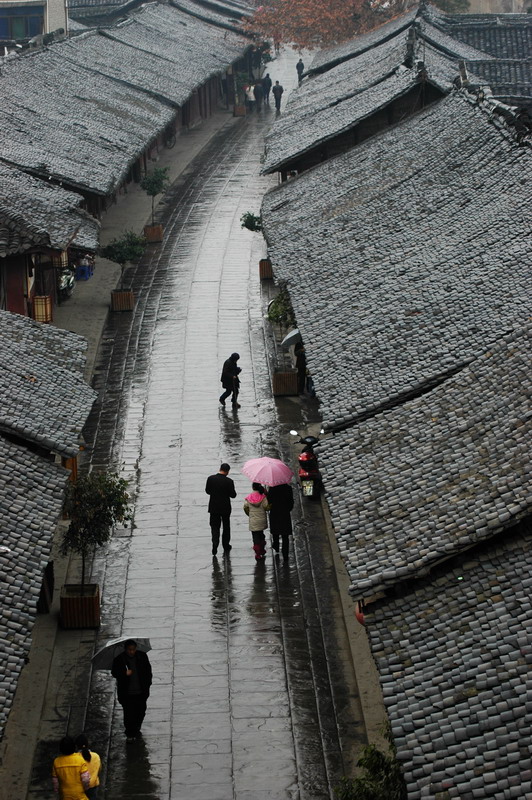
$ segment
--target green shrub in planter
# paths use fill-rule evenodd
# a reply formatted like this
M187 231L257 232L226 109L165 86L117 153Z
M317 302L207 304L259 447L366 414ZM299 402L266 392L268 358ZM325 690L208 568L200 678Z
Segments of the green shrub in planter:
M81 587L85 586L86 559L94 549L103 545L109 541L114 526L118 523L126 523L131 519L127 481L112 473L91 472L90 474L79 476L68 488L64 506L65 513L70 519L70 524L63 537L60 547L61 554L66 555L71 552L81 555L82 564Z
M262 224L260 215L256 215L250 212L245 212L240 219L241 223L241 227L242 227L254 232L258 232L262 231Z
M170 182L168 174L169 168L156 167L150 173L146 173L141 180L140 183L141 188L151 197L151 204L152 225L155 225L154 216L154 201L156 196L163 193L167 189Z
M125 263L138 261L142 256L146 247L146 239L142 236L138 235L131 231L126 231L120 238L114 239L107 245L100 249L99 253L102 257L119 264L121 268L120 283L120 289L123 289L123 275Z

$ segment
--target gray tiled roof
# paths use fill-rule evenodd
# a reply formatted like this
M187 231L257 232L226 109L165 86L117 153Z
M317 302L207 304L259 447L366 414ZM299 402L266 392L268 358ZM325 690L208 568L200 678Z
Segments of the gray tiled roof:
M442 31L420 16L415 25L422 38L440 50L455 58L466 59L471 61L488 59L490 56L481 50L461 41Z
M171 59L164 59L145 50L140 53L138 48L106 36L104 32L92 31L69 41L68 45L61 48L65 58L88 69L102 74L109 78L119 80L141 91L150 92L178 106L185 103L196 87L186 80L180 65Z
M244 17L253 15L255 8L247 3L239 0L197 0L196 5L203 7L215 8L227 16L229 16L237 14Z
M218 11L211 7L195 2L195 0L171 0L171 5L183 11L206 21L212 24L238 31L243 18L250 15L250 11L245 15L241 12L237 12L236 9L231 12L227 8L222 11L221 7Z
M69 18L68 23L68 30L69 34L73 34L76 35L87 30L87 26L74 19Z
M45 449L67 457L75 456L79 451L79 440L83 426L98 394L83 381L83 370L85 362L86 340L74 333L36 322L23 316L0 310L0 430L13 434Z
M25 448L8 442L0 434L0 545L11 549L10 553L0 553L0 739L14 698L17 682L30 649L32 631L44 568L50 560L52 537L62 509L64 488L69 473L63 468L31 452Z
M54 44L50 49L16 57L5 61L0 74L0 125L2 129L2 159L38 175L52 175L72 186L83 187L105 195L112 191L147 144L174 116L170 107L131 86L127 87L74 64L63 56L63 52L71 50L71 42Z
M34 178L19 170L0 163L0 182L2 186L2 195L0 199L0 257L24 251L33 246L41 245L64 251L75 236L79 245L85 249L96 250L98 243L99 224L78 208L82 200L81 196Z
M168 103L148 94L146 88L174 103L183 103L193 91L211 77L222 72L249 47L249 39L195 18L173 7L152 3L137 11L126 23L105 30L106 35L88 34L55 44L49 49L5 60L0 75L0 121L3 143L1 159L40 176L51 174L71 186L107 195L120 183L131 165L160 131L172 120L175 112Z
M454 37L486 53L502 59L530 59L532 51L532 20L530 15L524 14L446 15L440 12L434 7L429 7L428 14L434 23Z
M532 106L532 60L525 61L497 59L483 62L476 61L471 66L476 76L480 77L484 83L490 87L494 96L510 105L527 106ZM475 81L474 76L470 80Z
M532 553L530 527L520 526L523 530L509 533L483 548L474 550L461 561L401 596L376 605L366 617L367 629L380 677L398 756L405 776L409 800L425 798L488 798L492 800L523 799L532 797L530 758L532 691L531 671L532 657Z
M326 427L347 425L428 387L481 353L488 344L526 320L530 314L528 286L530 264L529 187L532 170L530 146L519 146L507 129L497 123L490 102L479 108L460 90L395 127L390 128L352 150L310 170L270 191L263 200L263 225L276 278L288 280L294 309L307 345L307 359L321 402Z
M161 58L173 61L180 69L182 82L191 90L201 85L209 78L223 71L232 63L237 60L250 45L248 39L195 18L173 7L154 3L148 5L132 16L123 24L107 29L106 33L114 39L130 45L141 51L147 51Z
M391 39L353 59L343 63L303 83L291 96L284 115L275 121L266 138L266 152L263 169L265 173L276 171L301 155L353 128L409 91L419 85L418 67L410 69L403 65L407 55L407 31L402 31ZM418 36L414 53L414 60L423 60L428 81L444 92L450 91L458 74L457 62L440 52Z
M329 69L339 63L362 53L384 42L409 26L418 13L418 9L414 9L377 27L372 31L360 35L344 43L319 51L314 58L308 71L309 75L314 72Z
M502 337L461 370L427 394L378 415L323 442L320 462L336 537L350 577L352 593L358 598L372 595L425 572L442 559L446 559L506 529L532 513L529 466L532 454L530 395L532 387L530 351L530 329L518 330Z

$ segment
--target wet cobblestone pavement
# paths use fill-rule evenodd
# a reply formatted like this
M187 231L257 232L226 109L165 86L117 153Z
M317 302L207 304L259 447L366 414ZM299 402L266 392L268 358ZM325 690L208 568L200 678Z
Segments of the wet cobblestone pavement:
M97 557L95 577L103 587L102 625L98 642L120 635L151 637L154 678L142 739L127 744L110 672L95 672L85 728L104 761L103 787L106 800L178 800L311 800L332 797L332 786L350 767L351 743L363 738L358 707L343 657L334 609L334 589L320 508L314 504L295 510L295 543L287 565L269 551L265 562L255 563L242 502L251 487L239 468L250 457L281 454L289 427L304 427L318 412L294 400L272 401L263 320L265 305L258 276L258 261L264 254L263 237L240 228L240 216L246 211L258 212L263 193L272 185L272 177L259 177L263 135L273 112L266 111L224 128L168 193L164 213L165 241L151 246L144 260L127 274L138 300L134 314L111 314L100 351L95 381L100 397L86 432L92 466L121 468L134 489L134 527L116 533L106 556ZM212 558L205 480L223 461L230 462L238 496L233 502L231 556ZM219 406L221 364L235 349L241 354L241 409L234 411Z

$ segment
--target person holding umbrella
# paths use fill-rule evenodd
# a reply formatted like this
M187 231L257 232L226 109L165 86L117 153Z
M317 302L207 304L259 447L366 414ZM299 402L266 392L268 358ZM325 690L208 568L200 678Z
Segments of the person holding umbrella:
M132 741L138 737L145 716L148 699L152 682L152 669L147 654L137 649L137 641L128 638L123 644L123 651L113 659L111 672L116 681L118 702L122 705L123 710L124 724L127 741Z
M289 556L289 538L292 534L291 510L294 508L293 488L287 483L272 486L268 489L267 494L268 501L270 505L270 531L272 538L272 547L275 552L279 553L280 536L282 543L281 549L284 562L287 561Z

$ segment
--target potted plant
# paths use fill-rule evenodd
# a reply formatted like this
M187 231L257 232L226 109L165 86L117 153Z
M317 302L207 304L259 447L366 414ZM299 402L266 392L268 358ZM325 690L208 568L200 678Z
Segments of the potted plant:
M279 286L280 290L276 297L269 303L267 317L270 322L278 326L282 332L283 328L292 329L297 326L286 282L279 282ZM282 370L276 369L272 376L272 392L274 396L291 395L298 395L297 371L293 370Z
M146 241L144 237L138 235L131 231L126 231L121 238L112 240L109 244L100 249L100 255L104 258L119 264L121 268L120 281L120 285L118 289L112 290L111 295L111 311L128 311L134 309L134 298L132 289L124 289L123 282L124 268L127 262L137 261L142 255L145 249Z
M86 583L86 559L95 549L109 541L114 526L118 523L126 523L131 518L126 480L113 473L104 473L92 472L78 478L68 486L64 507L65 513L70 519L69 528L65 531L60 547L61 555L75 553L81 556L81 584L66 584L61 588L60 605L60 620L63 628L89 628L98 627L100 623L100 596L98 584Z
M254 232L258 232L262 231L262 223L260 215L256 215L251 212L246 212L240 217L241 227Z
M155 167L151 172L144 175L140 182L141 188L151 197L152 207L152 220L151 225L144 226L144 236L148 242L161 242L163 238L163 228L161 224L155 224L154 213L154 201L156 196L163 193L167 188L169 184L168 168Z

